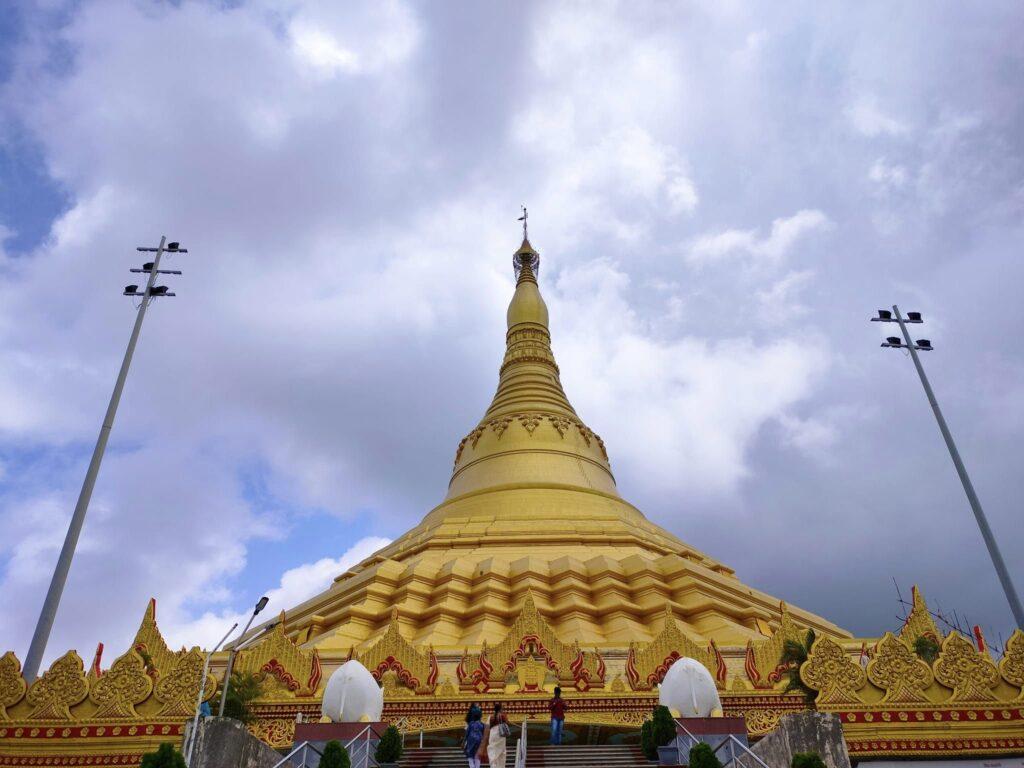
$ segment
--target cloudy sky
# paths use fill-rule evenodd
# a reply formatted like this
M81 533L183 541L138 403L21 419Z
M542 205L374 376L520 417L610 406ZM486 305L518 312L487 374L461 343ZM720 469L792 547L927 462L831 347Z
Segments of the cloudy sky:
M119 653L154 595L162 627L174 643L212 642L265 591L275 612L326 586L337 573L411 526L444 496L455 445L483 413L496 385L521 203L527 203L564 384L580 415L606 439L621 491L659 524L733 566L745 581L869 636L899 626L894 584L920 584L931 603L983 626L995 645L1013 622L910 360L878 345L888 328L867 321L879 306L923 311L936 350L924 360L1017 583L1024 590L1023 456L1024 440L1024 262L1024 14L1019 3L443 3L288 1L27 0L6 5L0 25L0 532L0 648L25 652L134 317L132 301L119 295L139 260L134 248L171 235L191 251L170 261L177 298L158 301L149 313L47 656L75 646L86 656L100 640Z

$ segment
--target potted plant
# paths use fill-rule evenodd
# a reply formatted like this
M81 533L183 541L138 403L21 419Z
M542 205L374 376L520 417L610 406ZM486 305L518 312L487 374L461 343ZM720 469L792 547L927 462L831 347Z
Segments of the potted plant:
M402 736L399 730L393 725L389 725L386 729L378 743L375 754L375 759L380 768L385 768L385 766L396 766L402 756L404 749Z
M814 752L809 752L805 753L794 753L791 763L791 768L826 768L826 765L818 753Z
M142 756L140 768L186 768L186 764L181 754L169 743L165 743L160 745L156 752L146 754Z

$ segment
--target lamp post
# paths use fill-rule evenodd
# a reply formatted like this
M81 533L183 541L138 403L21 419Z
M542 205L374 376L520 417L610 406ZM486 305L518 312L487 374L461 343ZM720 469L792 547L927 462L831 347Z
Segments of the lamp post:
M197 699L196 710L189 736L189 743L185 759L186 765L190 765L194 746L197 735L198 723L203 699L205 692L205 686L210 662L212 655L216 652L238 625L236 621L216 645L207 654L205 658L200 688Z
M148 262L140 269L131 269L136 273L145 273L149 275L145 289L140 292L137 285L125 286L124 295L142 297L124 356L92 456L37 623L25 661L23 677L30 683L36 679L60 601L94 487L146 312L152 297L175 296L166 286L154 286L157 274L182 274L176 270L160 270L160 260L165 253L188 253L176 242L166 243L166 237L161 237L158 247L137 247L137 251L155 254L153 262Z
M878 316L871 320L878 322L895 322L899 324L903 337L903 341L898 337L888 337L881 346L896 349L907 349L910 353L943 437L963 486L1002 587L1018 627L1024 629L1024 610L981 505L918 356L918 351L933 351L932 343L926 339L912 341L907 327L908 323L923 323L920 312L907 312L907 319L903 318L897 306L893 305L892 311L878 310Z
M223 716L226 703L226 699L230 683L230 678L236 653L248 644L248 642L241 645L235 645L230 651L223 682L223 687L218 714L219 718ZM248 622L239 637L240 638L244 637L256 616L263 610L269 601L269 597L263 596L256 604Z

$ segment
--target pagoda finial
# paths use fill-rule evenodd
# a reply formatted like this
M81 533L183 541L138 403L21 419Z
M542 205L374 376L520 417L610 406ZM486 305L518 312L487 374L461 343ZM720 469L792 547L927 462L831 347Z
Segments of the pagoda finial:
M522 204L521 209L523 215L517 220L523 222L523 238L524 242L528 242L528 212L526 206Z

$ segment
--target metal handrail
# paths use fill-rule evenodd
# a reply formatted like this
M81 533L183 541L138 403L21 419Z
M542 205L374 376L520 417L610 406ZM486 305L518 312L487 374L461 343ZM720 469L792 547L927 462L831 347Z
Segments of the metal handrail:
M344 746L349 755L352 768L369 768L370 762L370 738L361 738L371 730L371 726L368 725L348 742ZM353 744L360 740L362 739L363 749L363 754L359 757L355 756L351 748Z
M728 743L730 748L730 760L727 764L737 761L735 747L738 745L742 751L751 757L763 768L770 768L766 762L750 750L748 746L731 734L727 734L725 738L718 745L711 750L714 754L723 746ZM693 741L706 743L692 733L677 718L675 720L676 725L683 730L686 735ZM678 757L677 761L682 765L683 759L682 750L677 748Z
M302 761L298 768L305 768L306 764L306 750L311 749L322 757L322 752L314 746L309 741L305 741L298 745L280 761L273 766L273 768L279 768L289 762L292 757L302 750Z
M517 745L515 764L515 768L525 768L527 757L527 731L528 717L524 717L522 724L520 738Z

